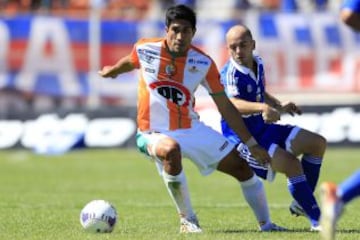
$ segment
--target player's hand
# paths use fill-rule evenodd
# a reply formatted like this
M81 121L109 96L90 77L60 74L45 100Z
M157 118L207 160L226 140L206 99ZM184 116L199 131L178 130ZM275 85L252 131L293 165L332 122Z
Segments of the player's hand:
M282 112L288 113L292 116L294 116L296 114L301 115L302 113L301 109L294 103L292 102L287 102L284 104L282 104L281 108Z
M107 78L109 77L113 78L117 77L118 74L114 70L112 66L105 66L101 69L103 70L98 71L98 74L103 77Z
M259 145L253 145L255 146L249 147L249 149L252 155L259 163L263 165L270 164L271 160L270 156L269 156L268 152Z
M279 120L280 120L280 116L281 116L279 111L278 111L274 108L273 108L268 105L267 104L262 113L263 120L267 123L273 123Z

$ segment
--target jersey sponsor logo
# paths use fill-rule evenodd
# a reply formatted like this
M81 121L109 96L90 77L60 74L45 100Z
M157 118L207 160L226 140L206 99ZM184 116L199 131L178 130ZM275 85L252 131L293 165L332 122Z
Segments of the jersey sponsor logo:
M204 60L195 60L197 59L190 58L188 61L188 63L193 64L208 65L209 65L209 62Z
M139 54L149 55L153 55L158 56L159 54L158 52L146 49L140 49L138 50Z
M159 95L160 95L174 103L180 106L188 106L191 98L191 94L190 94L189 90L182 85L178 83L171 81L158 81L150 84L150 88L157 91Z
M145 70L146 72L151 73L155 73L155 69L147 68L146 66Z
M151 54L154 52L142 49L140 49L138 50L139 58L144 61L145 61L145 62L150 64L151 63L155 60L155 57L151 55L153 55L157 53Z

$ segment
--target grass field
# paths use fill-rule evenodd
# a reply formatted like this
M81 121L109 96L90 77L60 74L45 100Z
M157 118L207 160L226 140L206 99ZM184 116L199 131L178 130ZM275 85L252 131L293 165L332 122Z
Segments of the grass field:
M76 151L60 156L39 156L27 151L0 151L0 240L30 240L131 239L137 240L146 239L166 240L173 239L242 239L267 239L271 240L286 239L320 239L318 234L309 232L309 223L305 218L291 216L288 211L288 206L292 199L287 190L285 178L279 174L273 184L265 183L273 221L290 229L290 232L280 233L259 233L253 215L243 199L239 186L234 179L220 173L216 173L203 178L188 160L184 162L194 207L200 220L204 233L196 235L182 235L178 233L179 224L175 209L163 185L162 179L158 176L155 166L135 150L105 149L100 150L90 150ZM82 207L91 199L105 199L110 201L118 208L119 220L112 234L91 234L83 231L79 222L79 214ZM324 163L320 181L327 180L339 182L360 166L360 149L329 149ZM339 223L337 239L360 239L360 201L356 200L347 206L346 211Z

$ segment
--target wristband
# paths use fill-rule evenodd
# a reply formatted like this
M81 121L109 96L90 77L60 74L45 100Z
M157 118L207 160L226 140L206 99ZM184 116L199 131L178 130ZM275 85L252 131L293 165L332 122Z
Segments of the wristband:
M252 136L251 135L250 139L248 139L245 143L249 148L254 147L252 146L258 145L258 144L254 137Z

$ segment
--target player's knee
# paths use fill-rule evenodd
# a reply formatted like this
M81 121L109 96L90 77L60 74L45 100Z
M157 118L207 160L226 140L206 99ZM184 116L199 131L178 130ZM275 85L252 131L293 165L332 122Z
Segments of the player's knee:
M248 164L246 160L242 159L242 161L240 161L240 166L238 170L238 174L237 179L240 181L245 181L251 178L254 174L254 173Z
M317 135L315 142L314 140L315 151L318 153L316 154L322 156L324 153L326 149L327 145L327 141L323 136L319 135Z
M181 151L180 146L175 140L169 139L168 139L161 141L161 142L158 147L157 152L159 158L163 161L164 167L167 171L168 173L173 172L171 173L176 173L180 172L182 168L181 165Z
M236 178L237 180L241 182L249 180L254 174L252 170L246 161L247 160L242 159L234 168L230 169L229 170L228 174L229 174Z
M320 137L320 143L321 147L325 150L327 145L327 141L325 137L321 136Z
M169 160L171 159L180 157L180 146L175 140L168 138L160 141L157 147L157 155L163 160Z
M297 157L293 154L286 151L281 148L277 148L277 150L272 160L272 166L273 170L277 171L282 173L289 178L290 177L298 176L302 174L303 172L301 163Z
M234 177L239 181L244 181L249 179L253 174L253 173L247 162L242 158L239 156L238 152L234 150L220 162L217 169L220 171L230 175Z

